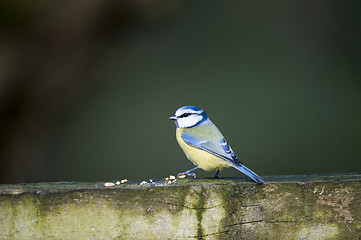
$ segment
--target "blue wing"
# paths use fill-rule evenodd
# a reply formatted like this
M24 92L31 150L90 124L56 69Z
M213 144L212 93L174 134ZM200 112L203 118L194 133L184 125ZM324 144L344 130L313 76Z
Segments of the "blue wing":
M248 176L256 182L260 184L265 182L264 180L251 170L244 166L237 158L235 154L227 142L223 137L218 141L214 139L205 139L203 138L197 139L188 134L184 131L181 136L185 143L193 147L203 150L221 158L228 162L232 164L232 166L243 173Z
M182 139L189 145L202 150L206 151L223 159L233 164L237 164L238 165L242 164L237 158L235 154L225 139L222 137L220 141L219 141L212 139L197 139L193 137L189 134L184 131L182 134Z

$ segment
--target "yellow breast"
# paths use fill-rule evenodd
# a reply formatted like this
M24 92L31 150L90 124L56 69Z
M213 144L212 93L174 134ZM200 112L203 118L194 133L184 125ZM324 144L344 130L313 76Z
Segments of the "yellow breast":
M184 130L183 128L178 128L176 131L176 138L180 146L188 158L190 160L195 164L201 168L207 171L214 170L220 170L226 167L230 167L231 165L223 159L216 156L205 151L190 146L184 142L181 136Z

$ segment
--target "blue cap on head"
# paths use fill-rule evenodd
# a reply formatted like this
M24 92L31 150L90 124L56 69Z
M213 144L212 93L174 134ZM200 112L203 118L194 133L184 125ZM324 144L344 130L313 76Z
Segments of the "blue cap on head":
M196 111L205 111L197 107L193 106L184 106L180 108L177 110L184 109L190 109Z

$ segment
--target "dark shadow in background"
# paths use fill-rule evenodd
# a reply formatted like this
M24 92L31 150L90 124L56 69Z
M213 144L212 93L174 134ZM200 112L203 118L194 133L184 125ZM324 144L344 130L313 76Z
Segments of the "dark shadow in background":
M361 7L358 1L339 2L321 1L309 3L280 1L259 3L231 2L153 1L17 1L5 0L0 5L0 183L8 183L69 180L90 181L106 179L163 177L191 168L192 164L186 159L175 141L175 126L167 118L181 105L194 105L204 108L223 133L242 162L261 175L282 174L302 174L340 172L355 172L361 170L361 56ZM226 169L220 176L241 176L236 170ZM203 177L213 175L200 170L197 175Z

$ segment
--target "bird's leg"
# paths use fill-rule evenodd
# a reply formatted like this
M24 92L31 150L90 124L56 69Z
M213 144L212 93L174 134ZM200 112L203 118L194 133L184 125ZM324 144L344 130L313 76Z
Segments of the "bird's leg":
M220 172L218 169L216 173L214 176L214 178L220 178L219 174Z
M199 168L199 166L198 166L185 172L180 173L177 175L177 179L178 178L182 175L192 176L195 180L196 176L196 174L191 172Z

